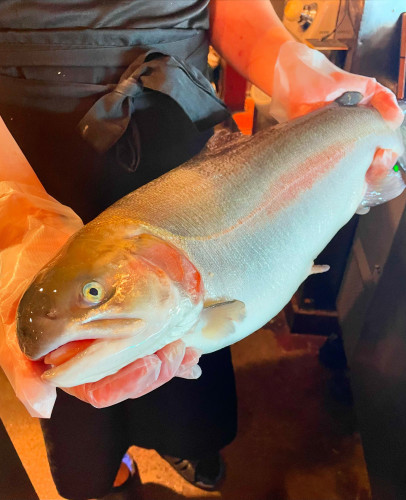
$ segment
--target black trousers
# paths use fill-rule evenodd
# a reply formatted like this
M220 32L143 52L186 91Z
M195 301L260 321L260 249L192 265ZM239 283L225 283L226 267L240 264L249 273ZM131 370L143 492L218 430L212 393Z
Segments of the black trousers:
M202 376L197 380L174 379L160 388L136 400L129 400L105 409L97 409L59 390L51 419L40 420L47 447L47 451L53 477L59 493L66 498L77 500L104 496L111 487L125 451L133 444L147 448L154 448L160 453L186 458L200 458L217 451L232 441L236 433L236 400L230 348L201 357Z

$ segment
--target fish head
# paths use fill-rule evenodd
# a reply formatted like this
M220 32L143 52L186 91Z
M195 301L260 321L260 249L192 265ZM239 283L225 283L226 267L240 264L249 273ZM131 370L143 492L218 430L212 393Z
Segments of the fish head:
M21 299L17 313L17 332L20 348L26 356L33 360L37 360L66 343L79 340L98 339L116 339L133 337L141 342L146 338L157 334L189 313L190 305L195 306L201 299L202 292L199 274L178 250L160 239L148 234L140 234L126 238L119 232L93 231L86 226L68 241L56 257L40 271Z

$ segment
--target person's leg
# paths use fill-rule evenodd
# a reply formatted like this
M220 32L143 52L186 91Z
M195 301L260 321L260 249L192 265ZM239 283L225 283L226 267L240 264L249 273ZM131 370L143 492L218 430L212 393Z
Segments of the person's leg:
M221 476L222 463L219 459L219 451L234 439L237 429L237 413L235 384L230 349L226 349L201 357L202 376L196 380L174 379L160 388L136 400L130 400L125 404L129 422L129 433L135 445L155 449L173 465L177 471L189 480L194 473L199 474L214 485L217 481L217 476Z
M102 497L110 491L120 466L121 460L129 445L125 420L119 405L104 409L96 409L89 404L82 402L76 398L58 390L58 397L50 419L41 419L41 425L45 440L50 467L53 478L60 495L71 500L79 500Z

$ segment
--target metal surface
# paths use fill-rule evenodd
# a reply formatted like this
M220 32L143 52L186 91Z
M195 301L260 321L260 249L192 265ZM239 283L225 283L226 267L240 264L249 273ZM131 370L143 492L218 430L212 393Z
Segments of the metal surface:
M397 90L397 98L402 101L405 97L406 77L406 13L403 13L400 20L401 28L400 42L399 65L398 77ZM406 11L406 4L405 9Z
M400 500L406 498L406 259L406 193L399 198L372 210L370 214L360 219L337 304L346 354L348 359L358 419L374 500ZM359 24L359 35L356 43L351 47L344 68L352 72L373 77L396 92L399 88L399 60L401 53L401 15L406 9L406 0L365 0L365 2L350 2L358 5L356 13Z
M400 16L406 9L406 0L366 0L362 1L350 1L350 8L357 19L361 16L357 41L348 57L345 69L355 73L376 77L378 81L385 84L394 91L396 91L398 76L400 41Z
M305 4L303 7L298 23L301 27L304 30L308 29L314 21L316 17L318 9L318 7L317 3L314 3L310 4Z
M406 212L404 212L399 224L389 255L366 311L365 319L359 333L358 341L351 351L350 365L354 397L371 485L374 500L398 500L406 498L406 316L406 251ZM372 274L369 280L372 286L373 278Z
M401 217L406 205L406 193L387 204L372 209L368 215L360 217L353 244L347 264L347 268L337 301L337 307L346 348L346 353L350 363L363 327L366 320L370 303L375 293L384 268L392 249L393 241L398 228Z
M406 314L405 310L406 242L406 195L374 210L359 223L337 305L342 329L345 348L350 368L355 402L373 496L377 500L394 500L406 498ZM352 72L372 76L396 92L399 78L400 32L400 16L406 8L405 0L365 0L360 20L358 41L349 51L345 68Z
M405 295L406 255L405 248L406 226L406 193L384 206L374 208L369 214L360 220L337 305L350 372L359 426L374 500L400 500L406 498L406 355L406 299Z
M343 20L345 0L318 0L318 2L313 2L305 0L290 0L286 2L283 17L283 23L296 39L303 42L307 39L316 39L321 40L329 37L334 34L338 19ZM343 10L343 14L339 13Z
M335 36L339 39L344 41L353 48L356 46L362 15L364 8L364 4L366 0L342 0L342 6L341 8Z
M328 39L323 41L315 39L306 39L306 43L312 48L316 49L320 51L341 50L347 51L349 47L345 43L339 40L333 39Z

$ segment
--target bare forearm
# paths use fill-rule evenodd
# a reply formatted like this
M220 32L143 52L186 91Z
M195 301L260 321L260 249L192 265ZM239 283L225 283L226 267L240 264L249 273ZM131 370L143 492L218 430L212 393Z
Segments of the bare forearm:
M269 0L211 0L210 16L211 20L211 43L221 56L246 78L266 93L272 94L273 73L280 46L285 42L293 39L277 16Z

